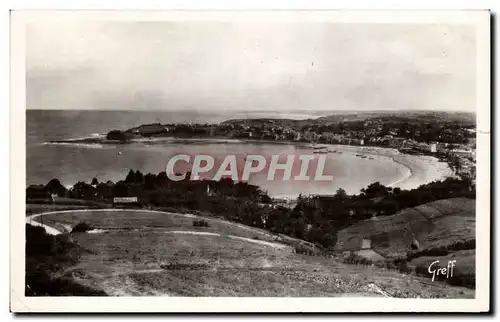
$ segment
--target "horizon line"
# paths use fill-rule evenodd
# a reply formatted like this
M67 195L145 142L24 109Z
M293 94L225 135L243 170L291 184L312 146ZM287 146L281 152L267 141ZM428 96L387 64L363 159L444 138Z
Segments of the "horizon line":
M234 112L260 112L273 113L294 112L298 113L311 111L310 112L339 113L362 113L385 112L432 112L455 113L463 113L476 114L478 111L450 110L442 110L410 109L406 110L396 109L372 110L316 110L312 109L304 110L283 110L279 111L259 110L242 110L222 109L224 108L216 109L200 110L196 108L165 109L94 109L90 108L86 109L61 109L45 108L41 109L35 108L26 108L25 111L84 111L107 112L173 112L194 111L198 111L203 113L210 112L225 112L229 111Z

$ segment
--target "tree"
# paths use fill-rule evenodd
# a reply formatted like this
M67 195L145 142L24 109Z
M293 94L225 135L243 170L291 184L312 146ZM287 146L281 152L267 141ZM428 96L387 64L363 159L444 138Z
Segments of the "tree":
M98 179L95 177L94 177L91 182L91 185L95 185L94 186L99 184Z
M157 180L157 176L150 173L149 173L144 176L144 187L146 190L150 190L155 188Z
M124 132L117 130L113 130L107 133L106 137L109 140L117 140L122 142L127 141L128 138Z
M45 189L48 193L52 194L56 194L57 196L62 197L67 193L67 189L62 185L58 179L53 179L49 181L45 187Z
M90 199L94 198L97 194L97 190L92 186L84 182L77 182L72 188L71 193L71 197L76 198L86 199Z
M134 183L135 181L135 172L131 169L130 169L126 177L125 182L126 183Z
M93 227L88 224L84 222L80 222L72 229L71 233L77 233L86 232L94 229Z
M341 201L347 200L348 196L345 190L341 188L339 188L336 192L335 196L334 194L334 199Z
M135 173L135 175L134 182L137 183L141 183L141 185L144 181L144 176L138 169Z
M388 195L389 189L378 182L376 182L371 184L365 189L366 188L361 189L361 192L364 193L367 197L371 198Z

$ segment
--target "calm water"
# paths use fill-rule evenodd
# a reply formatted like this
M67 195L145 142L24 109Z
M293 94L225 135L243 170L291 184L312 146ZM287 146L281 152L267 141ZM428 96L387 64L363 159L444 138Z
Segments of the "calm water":
M255 117L271 117L276 115L261 113L243 114L238 112L231 115L219 113L168 112L106 111L31 111L27 112L27 184L44 184L53 178L57 178L65 185L71 185L78 181L89 181L95 176L101 181L110 180L117 181L123 179L130 169L154 173L164 172L167 161L174 155L181 154L195 155L206 154L216 157L216 168L228 154L237 154L240 173L246 154L257 154L269 157L273 154L281 155L283 159L288 155L313 154L310 148L276 144L243 144L239 143L223 144L181 144L177 143L114 145L68 145L46 144L50 140L84 137L105 133L111 129L126 129L136 125L155 122L171 123L190 122L207 123L218 122L232 118ZM330 182L266 180L266 173L256 174L250 177L250 183L260 186L272 195L277 196L317 193L326 194L334 193L340 187L353 194L370 183L379 181L383 184L389 184L400 179L406 169L388 158L378 157L374 160L362 159L351 153L342 154L329 154L324 173L333 175L334 180ZM307 114L283 115L283 117L308 118ZM298 174L300 164L295 162L293 173ZM124 151L120 156L118 150Z

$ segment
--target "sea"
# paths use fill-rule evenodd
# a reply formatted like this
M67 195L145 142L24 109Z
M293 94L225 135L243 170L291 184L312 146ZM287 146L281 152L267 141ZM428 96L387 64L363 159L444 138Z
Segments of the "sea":
M200 154L206 154L215 157L214 171L227 155L237 155L240 174L245 157L252 154L264 155L268 161L274 155L279 155L283 163L289 155L295 155L294 174L300 170L298 156L307 154L319 158L313 148L302 145L265 143L245 143L241 142L221 143L200 142L196 143L176 142L163 142L159 144L152 142L113 145L105 144L80 144L76 143L64 144L50 143L50 141L101 136L113 129L124 130L138 125L150 123L216 123L231 119L252 118L282 118L305 119L323 116L324 112L244 112L166 111L106 111L84 110L77 111L59 110L27 110L26 115L26 185L45 184L53 178L59 179L61 183L69 187L79 181L90 182L94 177L101 181L111 181L116 182L125 178L130 169L156 174L163 171L172 156L183 154L194 156ZM324 181L312 180L314 173L308 172L311 177L309 181L285 181L279 174L272 180L268 180L266 171L250 175L249 183L257 185L274 197L295 197L299 194L334 194L340 187L351 194L359 193L361 189L376 181L388 185L401 180L408 169L388 157L361 158L353 152L328 153L323 174L333 176L332 180Z

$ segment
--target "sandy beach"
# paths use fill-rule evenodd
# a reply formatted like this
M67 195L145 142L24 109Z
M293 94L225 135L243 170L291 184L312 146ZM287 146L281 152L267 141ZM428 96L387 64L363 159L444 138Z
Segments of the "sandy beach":
M299 184L285 184L278 180L267 180L265 174L255 174L249 182L260 187L276 198L295 198L300 194L334 194L340 187L350 194L358 194L360 190L372 183L378 181L383 185L405 189L413 189L423 184L453 176L452 171L445 162L440 162L436 157L404 154L395 149L378 147L319 144L312 144L308 142L283 141L244 140L224 138L146 138L132 141L127 144L105 144L101 138L92 137L96 144L84 144L74 141L52 144L42 144L33 148L33 156L44 156L32 159L38 166L28 168L30 176L42 179L33 180L33 185L48 181L53 178L59 178L64 185L72 185L76 182L96 177L100 180L118 181L124 178L131 168L145 172L157 173L164 171L166 162L175 154L204 154L216 156L220 158L230 154L238 155L242 157L249 154L268 155L272 154L285 155L313 154L317 151L330 151L326 155L330 161L326 164L324 173L332 174L335 180L330 182L306 181ZM64 171L69 165L78 170ZM42 161L44 166L40 167Z
M448 164L432 156L403 154L396 149L390 148L363 146L329 145L321 145L326 147L329 151L336 150L345 153L349 153L360 154L372 157L374 161L380 158L390 158L395 162L407 168L406 174L400 179L390 184L391 187L398 187L404 189L414 189L421 185L434 181L444 180L445 178L454 177L453 171L449 168Z

